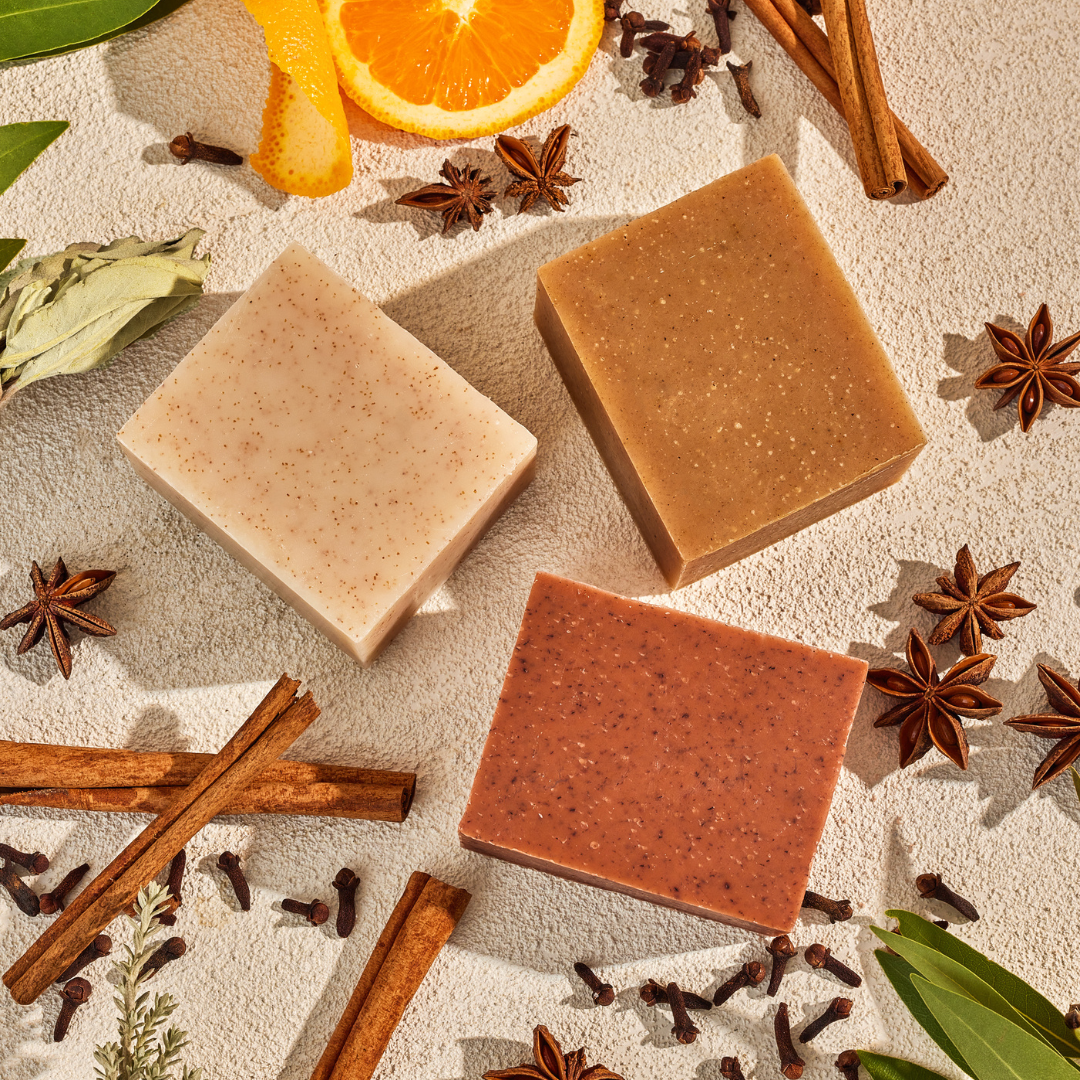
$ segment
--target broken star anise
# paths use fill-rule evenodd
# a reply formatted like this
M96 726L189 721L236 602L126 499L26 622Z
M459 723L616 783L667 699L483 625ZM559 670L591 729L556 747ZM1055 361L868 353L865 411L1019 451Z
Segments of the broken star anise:
M543 144L539 161L526 143L512 136L501 135L496 138L495 151L512 174L518 178L506 188L504 195L511 198L521 197L518 213L528 211L539 198L544 198L554 211L561 211L570 201L561 189L579 182L580 178L574 178L563 171L571 129L569 125L562 125L551 132Z
M1059 740L1036 769L1032 786L1034 790L1065 772L1080 756L1080 689L1071 685L1066 678L1044 665L1038 664L1039 677L1045 689L1048 702L1058 713L1015 716L1004 723L1011 728L1043 738Z
M483 1074L483 1080L624 1080L621 1076L599 1064L587 1068L584 1049L580 1049L564 1055L559 1043L545 1026L539 1025L534 1029L533 1050L535 1065L525 1064L503 1070L489 1071Z
M1080 385L1073 376L1080 372L1080 363L1063 363L1080 342L1080 332L1061 342L1052 345L1053 327L1047 305L1043 303L1034 317L1023 340L1009 330L987 323L986 328L999 362L979 376L974 385L979 389L999 389L1005 391L993 408L1000 409L1018 397L1018 407L1021 431L1027 432L1042 410L1045 398L1065 408L1080 407Z
M47 630L54 657L65 680L70 677L72 663L69 640L63 623L69 623L94 636L112 636L117 632L108 622L96 616L76 610L78 606L108 589L115 577L115 571L88 570L69 577L63 559L58 559L47 582L37 563L33 562L30 574L35 594L34 600L0 620L0 631L22 623L30 624L17 650L20 656L36 645Z
M915 594L913 602L928 611L944 616L927 639L931 645L943 644L959 632L961 648L965 655L981 653L981 633L995 640L1003 639L1004 635L997 622L1025 616L1035 610L1036 606L1017 595L1003 591L1021 563L1015 562L979 576L967 544L957 553L953 580L945 574L936 580L942 592Z
M996 660L993 655L979 654L961 659L943 677L939 677L936 664L918 631L911 629L907 645L907 657L911 674L890 668L870 670L866 679L874 688L887 695L904 699L875 722L874 727L901 725L899 736L901 768L907 767L935 746L961 769L967 769L969 746L960 716L983 719L1001 712L1002 704L977 687L988 678Z
M427 185L396 200L396 204L428 210L442 213L444 222L443 234L465 216L476 232L482 224L482 216L491 212L495 192L491 186L492 182L489 177L480 175L480 169L457 169L447 158L439 172L449 183Z

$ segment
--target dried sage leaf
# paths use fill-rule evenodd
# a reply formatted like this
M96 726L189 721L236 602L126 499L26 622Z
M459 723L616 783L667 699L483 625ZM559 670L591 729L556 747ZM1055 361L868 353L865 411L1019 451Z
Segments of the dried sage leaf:
M93 243L78 243L48 257L23 259L0 275L0 406L31 382L56 375L79 373L103 366L126 346L157 331L166 322L197 304L210 261L209 255L196 259L192 252L204 232L194 228L176 240L149 243L137 237L122 238L102 247Z

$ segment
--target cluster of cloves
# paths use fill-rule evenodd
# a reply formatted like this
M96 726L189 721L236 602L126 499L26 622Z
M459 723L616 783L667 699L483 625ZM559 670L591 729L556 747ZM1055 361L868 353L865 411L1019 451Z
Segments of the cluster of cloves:
M344 868L338 872L331 884L338 893L339 899L336 929L339 937L346 938L351 933L356 921L355 894L360 880L350 868ZM311 925L318 926L326 922L329 916L329 906L317 898L308 903L293 899L285 898L281 902L282 911L303 916Z
M683 35L671 33L669 24L659 20L648 20L638 11L621 12L623 0L608 0L605 4L605 20L619 23L622 30L619 52L624 59L629 59L638 45L647 51L643 63L644 78L639 86L647 97L655 98L663 93L668 72L681 70L684 76L670 87L672 101L676 104L685 104L698 95L694 88L704 80L704 68L717 66L721 57L732 51L730 22L737 14L729 9L730 0L706 0L706 8L715 26L718 42L716 47L703 45L693 31ZM752 116L760 117L761 113L750 87L748 77L753 63L748 61L744 66L726 62L745 110Z
M35 876L45 873L50 867L50 861L46 855L40 852L24 853L6 844L0 843L0 884L10 895L19 909L28 916L35 917L39 914L49 915L64 910L67 896L90 870L89 864L85 863L71 871L51 890L40 895L36 894L16 872L15 867L19 866Z

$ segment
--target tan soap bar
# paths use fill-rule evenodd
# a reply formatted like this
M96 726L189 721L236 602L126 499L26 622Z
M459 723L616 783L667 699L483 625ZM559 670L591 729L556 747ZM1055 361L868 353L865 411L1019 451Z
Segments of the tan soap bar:
M542 572L536 577L459 834L463 847L519 864L759 932L777 935L793 929L806 890L811 862L824 827L868 667L864 661L621 597Z
M539 269L535 320L591 436L671 587L678 587L707 576L897 481L925 443L925 436L860 305L779 157L769 156L544 265Z
M118 441L141 476L348 654L367 665L438 586L533 476L536 439L327 266L293 243L228 311L121 430Z

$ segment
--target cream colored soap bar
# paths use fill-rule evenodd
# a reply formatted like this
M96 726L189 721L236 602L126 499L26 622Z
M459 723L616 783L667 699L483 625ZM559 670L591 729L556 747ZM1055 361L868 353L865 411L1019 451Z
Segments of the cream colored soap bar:
M533 477L536 439L340 277L299 245L292 244L221 319L122 429L118 441L141 476L347 653L368 665Z
M763 548L897 481L926 442L923 432L859 303L778 156L767 157L539 268L535 321L615 482L672 588L686 585Z

